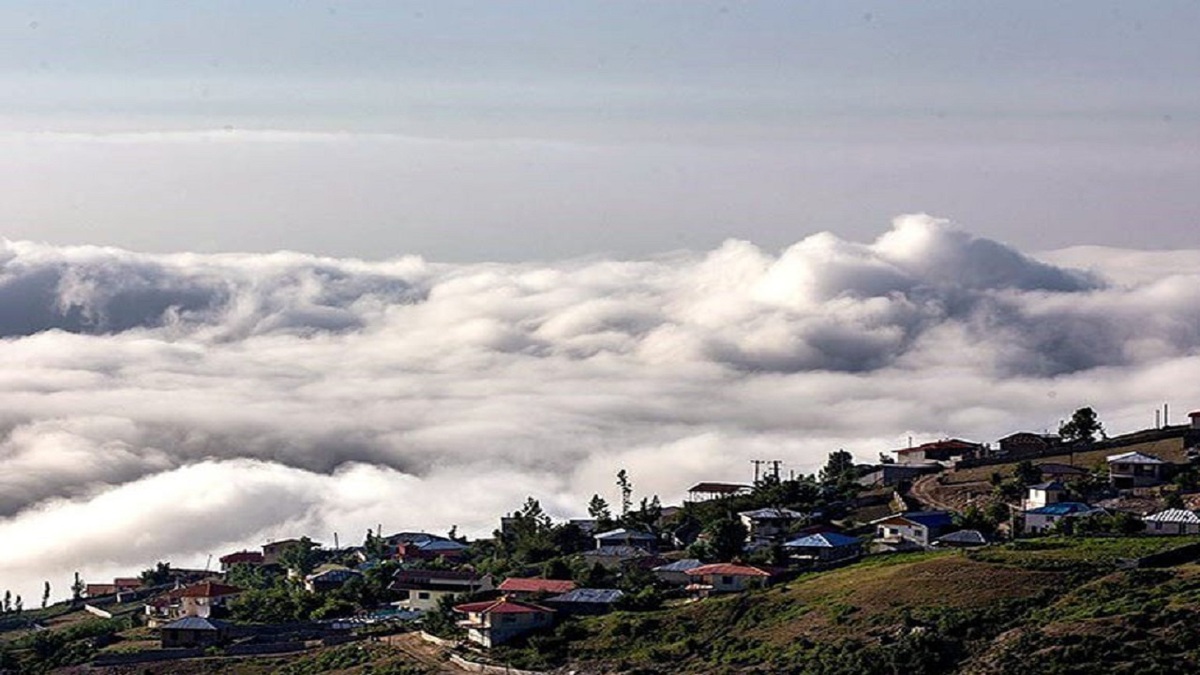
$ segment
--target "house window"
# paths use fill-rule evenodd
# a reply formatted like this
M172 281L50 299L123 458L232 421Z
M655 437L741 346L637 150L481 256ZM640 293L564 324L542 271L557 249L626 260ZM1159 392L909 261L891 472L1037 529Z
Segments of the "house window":
M722 576L721 580L723 585L734 585L734 577L726 575L727 576Z
M430 594L427 592L418 592L418 599L423 600L427 600L430 598Z

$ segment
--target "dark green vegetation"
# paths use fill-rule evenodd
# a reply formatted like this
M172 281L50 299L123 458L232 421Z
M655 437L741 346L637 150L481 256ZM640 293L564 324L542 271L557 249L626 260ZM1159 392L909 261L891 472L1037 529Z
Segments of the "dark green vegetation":
M1194 564L1155 570L1117 570L1116 563L1192 542L1197 538L1076 539L1056 538L969 553L944 552L877 557L840 570L807 575L773 588L650 612L623 613L562 623L552 634L531 637L522 645L492 650L499 661L516 666L547 668L568 664L577 669L645 673L695 672L884 673L1094 673L1099 672L1200 673L1200 568Z

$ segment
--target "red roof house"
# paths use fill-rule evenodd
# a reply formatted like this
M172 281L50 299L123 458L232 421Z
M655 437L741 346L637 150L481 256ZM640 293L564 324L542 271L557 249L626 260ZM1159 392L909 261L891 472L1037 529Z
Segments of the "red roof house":
M458 622L460 626L466 629L469 640L487 648L504 643L518 636L537 629L551 626L554 621L554 610L532 603L513 600L506 596L495 600L463 604L454 607L454 611L468 615L466 619Z
M559 595L575 589L576 585L574 581L534 578L508 578L501 583L498 590L513 597L521 598L541 594Z

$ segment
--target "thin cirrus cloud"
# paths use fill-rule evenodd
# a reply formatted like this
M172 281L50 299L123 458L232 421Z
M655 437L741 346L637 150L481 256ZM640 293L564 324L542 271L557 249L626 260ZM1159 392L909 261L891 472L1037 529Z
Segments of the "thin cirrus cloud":
M615 471L629 469L638 493L674 500L696 479L744 480L751 458L783 458L791 470L812 471L829 451L843 446L865 461L905 441L955 435L987 441L1014 430L1051 428L1074 407L1093 404L1114 431L1146 425L1146 412L1165 399L1186 405L1200 400L1200 306L1195 252L1147 253L1089 247L1032 256L926 215L903 216L869 245L818 233L775 254L738 240L712 250L637 260L595 259L533 264L440 264L413 257L374 262L285 253L263 255L139 254L118 249L5 242L0 252L0 430L0 539L9 544L0 561L0 582L34 596L45 577L62 590L75 569L94 581L168 559L179 565L203 565L208 555L302 533L356 543L368 526L490 533L497 516L534 494L556 515L579 514L591 493L611 494Z

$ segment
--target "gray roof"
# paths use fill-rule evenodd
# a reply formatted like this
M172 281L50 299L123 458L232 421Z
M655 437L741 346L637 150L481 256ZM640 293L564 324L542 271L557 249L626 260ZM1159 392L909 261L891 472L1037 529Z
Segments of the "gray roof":
M163 629L218 631L228 626L225 622L200 617L190 616L173 622L162 627Z
M1143 521L1150 522L1176 523L1195 524L1200 524L1200 517L1195 512L1183 509L1166 509L1166 510L1146 516Z
M738 513L738 515L752 519L797 519L806 517L806 514L784 508L764 508L756 510Z
M594 538L600 540L607 539L630 540L644 540L649 541L658 539L653 534L625 528L620 528L602 533L595 534Z
M657 572L686 572L691 569L698 567L704 563L697 559L682 559L671 563L658 566L653 568L652 571Z
M578 588L568 592L545 600L544 602L549 604L558 603L580 603L611 604L616 602L624 595L623 591L615 589Z
M1111 455L1106 458L1107 462L1116 462L1136 464L1164 464L1168 463L1156 457L1138 452L1129 452L1116 455Z
M1029 489L1033 490L1035 489L1045 491L1054 490L1061 491L1065 491L1065 486L1060 482L1056 480L1053 480L1029 486Z
M599 546L597 549L586 551L581 554L586 557L608 556L625 557L641 557L650 555L643 549L634 546L620 545Z
M979 530L970 529L953 532L939 537L936 541L940 542L973 545L983 545L988 543L987 539Z

